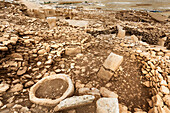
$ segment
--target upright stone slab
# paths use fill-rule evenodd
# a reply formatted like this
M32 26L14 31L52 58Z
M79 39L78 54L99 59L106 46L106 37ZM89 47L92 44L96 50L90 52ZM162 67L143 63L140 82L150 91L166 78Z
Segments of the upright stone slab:
M117 67L119 67L123 60L123 56L118 55L111 52L110 54L105 61L103 65L104 67L113 71L117 71L115 70L119 68Z
M106 70L102 67L101 67L97 75L98 77L104 80L109 81L113 75L114 74L110 71Z
M124 31L123 28L119 25L117 25L118 32L117 37L122 38L124 38L126 33L125 29Z
M47 22L51 30L53 27L56 27L56 17L47 17Z
M97 109L96 110L97 113L119 113L119 108L118 99L116 98L99 98L101 99L97 100L96 105Z

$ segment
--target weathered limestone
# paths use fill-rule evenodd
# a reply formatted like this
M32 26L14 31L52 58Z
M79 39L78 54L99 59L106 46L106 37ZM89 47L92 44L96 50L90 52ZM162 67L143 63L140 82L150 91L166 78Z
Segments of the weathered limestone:
M17 37L11 37L10 40L13 41L17 42L19 38Z
M59 0L59 4L68 4L81 3L85 1L80 0Z
M0 93L2 93L7 92L5 91L9 89L9 85L4 83L1 83L0 86Z
M35 84L34 83L33 81L27 81L29 82L25 83L25 87L29 87Z
M125 105L119 104L119 113L128 113L128 109Z
M3 105L2 101L0 101L0 107L4 106Z
M78 91L80 96L81 95L92 95L96 97L100 97L100 91L96 88L80 88Z
M145 87L150 87L150 81L146 81L142 83L144 84L143 85L147 86Z
M118 31L117 37L122 38L126 37L125 36L126 31L124 30L123 29L120 25L117 25Z
M164 109L162 107L158 106L158 112L161 113L166 113Z
M138 112L133 112L136 113L148 113L144 111L136 111Z
M44 11L39 10L35 9L33 10L34 14L33 12L34 17L42 19L45 19L45 16Z
M42 55L47 51L45 49L42 49L37 52L39 53L37 54Z
M153 104L152 100L148 98L147 101L150 107L153 107Z
M83 96L74 96L66 99L60 102L54 109L54 111L58 111L72 108L79 107L80 106L89 104L93 102L95 98L94 96L90 95L85 95Z
M158 44L159 45L164 47L165 42L167 39L167 37L163 37L165 38L159 39Z
M12 93L15 92L21 91L23 89L23 85L21 84L17 84L15 85L8 91Z
M46 17L52 17L56 15L55 9L43 9L44 13Z
M168 88L164 86L162 86L161 85L160 90L163 94L169 94L170 92Z
M170 113L170 109L166 106L164 106L163 109L165 112L166 113Z
M76 110L74 109L70 110L69 109L68 113L76 113Z
M150 113L159 113L158 110L158 109L159 108L155 107L151 109L147 112Z
M47 17L47 21L50 28L51 29L56 26L56 17Z
M138 38L134 35L132 35L131 38L132 39L134 43L138 42Z
M104 69L105 68L101 67L97 75L98 77L104 80L109 81L113 75L113 73L109 71Z
M118 69L120 65L123 61L123 56L121 56L111 52L110 54L105 61L103 65L104 67L113 71L117 71L115 70Z
M87 27L89 22L88 21L80 20L67 20L65 21L69 23L69 25L83 27Z
M168 107L170 107L170 95L165 95L163 98L163 100Z
M79 53L81 53L81 47L77 46L79 47L67 47L65 50L65 54L71 56L73 56Z
M111 71L116 71L119 67L123 60L123 56L120 56L111 52L110 54L105 61L103 65L100 69L97 75L98 77L104 80L109 81L113 75L113 72ZM109 70L106 70L107 69Z
M98 113L119 113L119 108L118 99L116 98L99 98L101 99L97 100L96 105L97 106L96 111Z
M100 90L100 92L103 97L114 98L118 98L118 95L115 93L111 91L104 87L101 87Z
M162 97L161 99L160 95L156 94L158 95L153 96L152 99L153 102L153 106L163 106L164 105L163 102Z
M135 112L133 113L148 113L144 111L143 110L138 108L134 108L134 110Z
M0 51L8 51L8 48L6 47L0 47Z
M129 56L132 52L129 47L133 49L137 47L143 51L147 48L149 53L146 60L145 57L146 53L142 54L139 60L145 61L145 66L142 71L145 76L141 77L148 77L146 86L151 86L154 91L153 95L159 93L161 98L165 97L167 93L160 93L160 87L164 86L170 88L170 83L167 79L167 74L168 70L165 63L161 63L167 60L169 53L159 49L151 51L150 52L148 44L144 43L140 45L128 44L132 42L128 37L124 39L113 36L107 36L106 40L101 34L101 39L98 34L108 32L114 32L114 28L112 28L113 22L108 22L109 20L105 22L102 18L98 21L90 22L90 26L88 28L90 33L87 33L84 28L68 26L69 25L62 22L61 23L61 19L57 19L57 27L49 31L47 23L43 20L34 18L30 18L11 11L20 11L21 14L25 12L25 9L15 10L15 6L10 11L9 15L0 14L3 26L0 25L0 31L6 42L1 41L1 46L8 45L9 53L19 53L22 57L10 58L9 60L5 58L0 59L2 65L0 68L5 74L5 78L2 74L1 82L4 81L12 86L16 84L21 83L25 86L23 90L19 90L22 92L16 92L12 93L12 97L3 98L6 93L0 94L0 100L4 99L3 100L4 104L11 104L12 105L6 105L2 108L12 108L8 106L13 106L12 104L18 103L23 102L29 98L24 98L28 90L29 92L29 87L40 80L40 78L50 75L52 70L58 73L62 72L69 73L71 69L75 74L74 76L71 71L72 78L75 82L77 87L75 88L80 92L80 87L89 87L87 91L84 88L81 94L86 93L90 95L100 95L97 89L92 89L92 87L100 87L102 80L98 81L96 76L93 76L98 70L98 62L103 62L103 54L99 49L99 51L95 48L98 47L104 49L103 52L107 52L107 48L109 48L108 52L109 51L118 51ZM58 54L60 50L71 45L73 48L80 45L83 49L83 52L75 57L61 57L61 54ZM121 24L123 27L126 23L128 27L131 23L133 27L137 28L137 32L132 31L131 33L137 34L136 36L142 35L143 29L153 29L153 26L148 27L149 23L144 22L144 24L140 23L123 21ZM88 17L83 17L83 13L81 14L77 13L77 9L70 10L64 9L64 12L56 9L57 18L61 16L70 17L71 19L70 13L76 14L75 19L79 19L79 15L82 20ZM30 108L29 105L20 106L21 110L16 112L27 111L27 107L32 110L39 109L43 111L46 108L33 104ZM17 76L18 67L21 67L21 71L23 66L27 66L29 75L18 74L24 76ZM164 100L163 98L164 104L159 110L159 105L152 106L152 99L150 108L154 107L158 111L163 111L162 108L165 110L168 105L168 99ZM24 37L19 39L18 44L14 49L10 47L18 40L10 37L16 36L14 34L18 35L20 37ZM108 78L113 75L113 71L103 66L102 67L104 71L102 76L108 72L111 73ZM113 93L108 90L101 92L102 96L111 97L115 97L105 92ZM81 78L86 77L89 81L86 83L83 79L81 84L78 84L77 81L81 75ZM120 71L114 75L119 75L119 73L126 72L125 67L125 69L120 68ZM106 86L112 89L113 85L111 80ZM53 13L56 13L53 11L47 11L45 15L48 16ZM155 61L148 62L151 54ZM11 25L11 19L15 19L16 16L18 20L12 20L12 24L19 23L15 26ZM21 98L14 99L15 95L21 94ZM34 16L41 17L41 12L37 11L37 14ZM124 43L125 46L121 47L120 48L119 44ZM70 63L75 63L76 65L70 67ZM61 44L63 46L53 46L51 45ZM93 13L87 16L91 16L93 20ZM52 55L51 60L47 55ZM126 113L127 109L128 108L124 107L125 109L124 113ZM137 42L137 39L133 38L134 42ZM9 6L4 9L8 11ZM38 52L38 50L45 50L45 52L43 51ZM11 17L9 22L7 17ZM120 33L119 37L124 37ZM79 59L82 60L82 63L79 62ZM11 62L10 60L15 60L15 62ZM98 36L95 38L91 35ZM35 41L31 41L31 39L35 39ZM91 74L94 79L92 81ZM157 69L158 65L161 68ZM3 20L4 16L5 18L4 23ZM4 57L2 53L0 56ZM128 77L130 74L126 73ZM123 30L122 27L119 31ZM4 71L9 70L7 73ZM7 41L9 39L12 41ZM5 92L9 89L7 88ZM63 8L59 8L62 10ZM91 36L85 35L87 34ZM105 45L103 45L103 41ZM86 66L88 68L84 68ZM88 69L90 66L90 70ZM140 26L142 29L141 31ZM17 28L18 30L14 29ZM134 57L135 60L135 54ZM10 79L8 77L9 75Z
M148 14L154 19L160 22L163 22L167 20L167 17L160 14L159 13L149 12Z
M29 94L30 101L37 104L47 106L53 106L57 104L61 101L67 97L72 95L74 91L74 86L69 76L68 76L64 74L59 74L55 75L56 74L49 76L45 77L36 83L36 84L31 87ZM53 100L51 99L41 98L37 98L35 95L36 90L37 90L40 85L47 81L53 80L55 79L61 79L67 82L68 83L68 87L67 89L62 96L58 98Z

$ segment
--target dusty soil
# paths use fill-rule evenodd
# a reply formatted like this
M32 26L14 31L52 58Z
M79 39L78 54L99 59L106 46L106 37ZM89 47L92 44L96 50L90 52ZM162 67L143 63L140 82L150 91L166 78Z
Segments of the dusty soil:
M11 28L6 28L0 32L0 36L3 36L4 32L7 32L11 31L20 38L16 45L8 45L9 51L7 52L0 52L0 66L0 77L0 82L5 81L12 86L17 83L22 84L25 91L19 91L15 94L7 91L2 97L3 98L2 102L9 105L6 109L0 110L3 112L12 110L10 105L18 104L29 108L31 112L36 113L53 112L51 107L48 107L36 105L30 102L28 97L28 93L30 86L25 87L28 81L35 83L44 76L44 69L46 73L54 72L67 74L71 76L73 83L78 83L82 84L86 87L92 88L93 87L99 88L104 86L118 94L119 103L128 106L129 111L134 111L135 107L148 111L149 107L146 99L151 97L151 91L140 82L144 80L141 76L140 65L131 55L133 50L138 47L135 45L131 47L125 47L121 46L122 43L131 44L130 38L121 39L116 37L117 29L115 26L118 24L122 25L127 32L127 36L133 34L139 37L142 36L143 41L153 44L157 44L158 39L168 35L169 22L163 23L157 22L150 17L146 13L138 11L134 12L128 11L121 12L103 11L93 11L95 12L81 11L77 10L77 13L69 13L71 10L63 9L58 9L57 22L57 29L54 30L54 34L50 35L47 22L40 20L42 19L36 18L34 22L29 22L35 18L27 17L26 8L25 6L21 6L17 4L14 5L9 3L4 4L0 2L1 7L0 12L5 15L0 16L1 21L3 21L23 27L15 31L15 27ZM39 55L32 50L38 50L43 49L45 44L53 45L54 44L64 44L61 48L61 50L66 47L81 46L83 49L79 56L66 56L63 51L59 57L54 57L52 64L50 66L44 64L48 59L49 54L43 55ZM97 77L97 72L111 51L124 57L124 59L120 68L116 71L110 81L104 81ZM60 80L55 80L46 83L38 89L37 94L36 92L37 97L55 99L57 96L61 96L68 86L69 85ZM29 77L19 76L15 72L19 69L9 66L5 68L3 66L8 63L15 60L9 56L13 53L18 53L22 55L23 59L19 64L33 68L24 73L30 75ZM87 29L77 27L69 26L68 23L62 22L66 17L83 20L90 20L90 24ZM95 103L75 109L77 113L95 113ZM27 45L24 41L23 36L28 36L32 39L38 37L39 43L31 42ZM24 18L17 16L8 16L4 13L9 13L13 15L14 12L10 8L14 9L17 5L18 9L16 14L21 14ZM32 31L37 31L37 34L23 34L23 32L28 30L30 27ZM69 71L71 63L75 63L75 67ZM37 61L41 61L43 65L37 66ZM169 38L167 41L167 47L169 47ZM58 113L66 113L69 111L62 111ZM81 41L85 39L86 39L82 45ZM56 51L52 47L50 51ZM77 85L75 90L78 91ZM156 32L160 30L160 34ZM42 72L42 76L38 75ZM47 94L46 92L52 92ZM77 96L77 93L73 94ZM142 14L142 19L140 14ZM123 14L127 13L127 15ZM63 87L63 89L59 88Z
M148 88L141 84L142 78L141 80L140 64L130 57L129 53L125 52L127 51L122 49L124 48L120 48L116 46L117 41L113 38L110 36L112 38L108 38L108 36L102 35L101 36L103 39L99 41L99 44L96 44L89 48L88 48L87 52L85 56L87 56L87 60L80 59L76 61L78 66L80 66L78 70L73 71L75 75L72 74L72 76L75 80L79 80L84 84L91 87L95 87L99 88L103 86L105 87L107 83L111 83L111 86L108 88L112 91L116 92L119 96L119 102L127 106L130 110L134 110L132 109L137 107L143 109L147 111L149 106L146 100L146 98L150 98L151 96ZM92 70L94 70L99 69L102 64L107 57L110 53L111 52L113 52L120 55L124 56L124 59L122 65L121 63L122 70L117 71L111 79L110 81L106 82L97 78L97 73ZM86 71L79 76L79 72L80 74L83 67Z
M68 83L65 81L61 79L53 79L55 80L47 81L38 88L35 93L36 97L41 98L56 99L62 96L65 91L66 91L68 87Z

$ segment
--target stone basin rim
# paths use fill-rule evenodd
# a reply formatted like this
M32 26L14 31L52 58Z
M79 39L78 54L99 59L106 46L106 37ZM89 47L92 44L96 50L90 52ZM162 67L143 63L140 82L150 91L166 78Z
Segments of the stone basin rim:
M57 74L49 76L43 78L30 88L29 94L29 98L31 102L41 105L50 106L54 106L56 105L61 101L67 97L72 95L74 91L74 86L69 76L65 74ZM38 88L39 88L42 83L50 80L54 80L55 79L61 79L67 82L68 83L68 87L61 97L57 98L58 99L53 99L39 98L35 96L35 93Z

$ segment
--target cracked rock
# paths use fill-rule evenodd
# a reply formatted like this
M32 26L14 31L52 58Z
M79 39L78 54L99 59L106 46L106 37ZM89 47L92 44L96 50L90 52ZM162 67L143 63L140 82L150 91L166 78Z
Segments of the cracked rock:
M12 93L15 92L21 91L23 89L23 85L21 84L17 84L15 85L8 91Z
M109 81L113 75L114 74L110 71L106 70L102 67L101 67L97 75L98 77L104 80Z
M116 71L119 67L123 60L123 56L121 56L111 52L110 54L105 61L103 65L104 67L113 71Z
M114 98L118 98L118 95L115 93L111 91L104 87L101 87L100 90L100 92L103 97Z
M9 89L9 85L7 84L1 83L0 86L0 93L7 92L5 91Z
M95 98L94 96L90 95L85 95L83 96L74 96L66 99L60 102L54 109L54 111L58 111L67 109L79 107L80 106L89 104L93 102Z
M99 98L101 99L97 100L96 105L97 106L96 111L98 113L119 113L119 108L118 99L116 98Z

